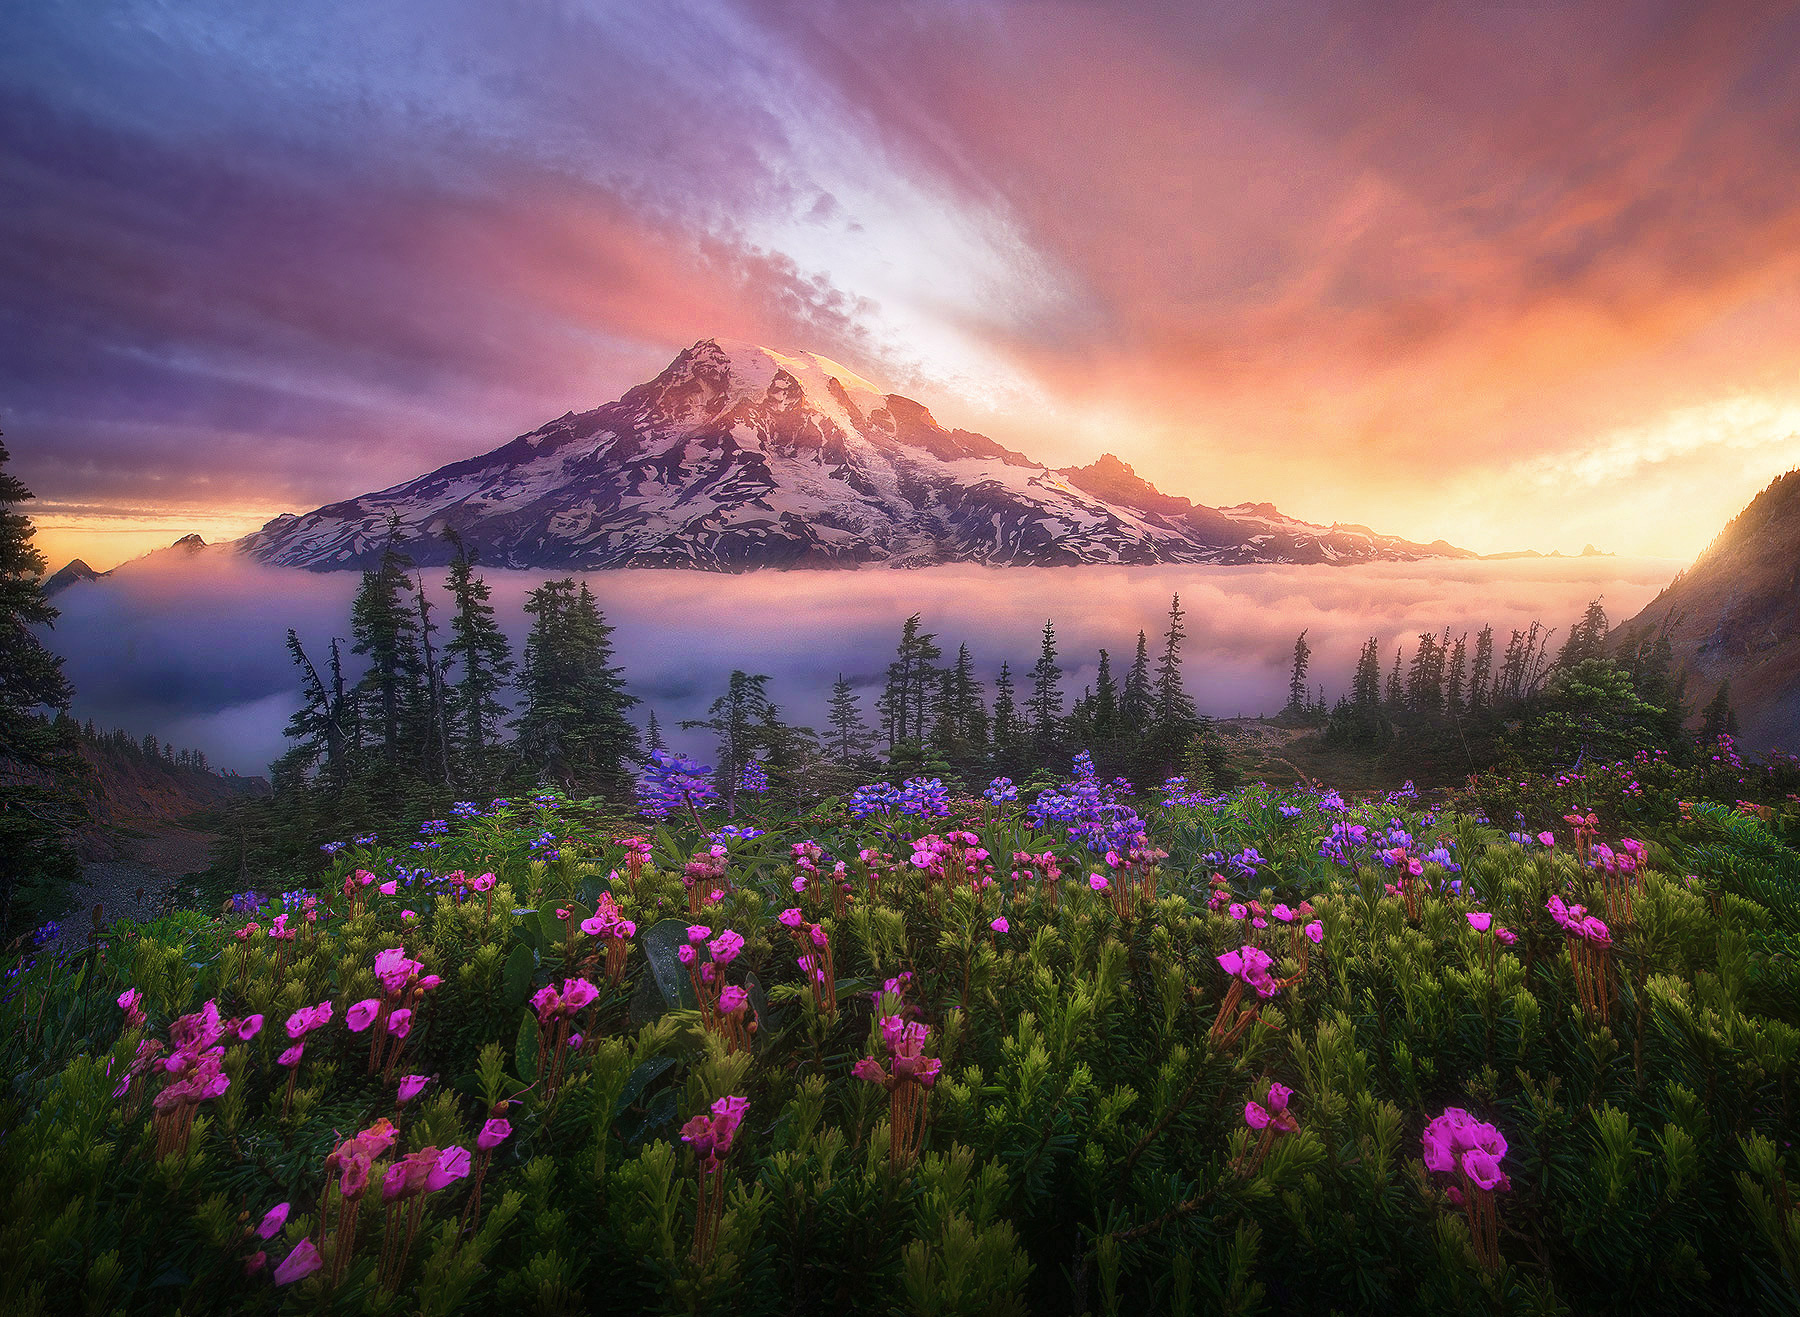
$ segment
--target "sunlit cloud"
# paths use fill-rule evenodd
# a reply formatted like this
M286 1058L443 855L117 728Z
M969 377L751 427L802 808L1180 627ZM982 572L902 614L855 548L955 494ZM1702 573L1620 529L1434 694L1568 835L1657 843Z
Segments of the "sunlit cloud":
M31 202L0 207L0 420L22 476L46 498L115 519L151 502L236 522L386 486L615 396L709 334L815 351L1056 466L1115 451L1161 487L1212 504L1270 500L1292 514L1493 551L1537 546L1687 557L1796 453L1791 418L1800 404L1800 16L1790 4L1286 5L743 2L497 6L472 0L267 7L106 0L85 6L13 6L0 16L0 193Z

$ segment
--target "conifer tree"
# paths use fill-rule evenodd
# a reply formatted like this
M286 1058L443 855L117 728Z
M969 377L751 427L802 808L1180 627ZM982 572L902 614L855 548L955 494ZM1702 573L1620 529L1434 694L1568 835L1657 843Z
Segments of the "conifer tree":
M1047 620L1042 632L1040 656L1032 671L1032 694L1027 704L1031 736L1040 753L1046 753L1054 742L1063 707L1063 696L1060 685L1061 671L1056 662L1057 652L1053 620Z
M654 709L650 708L645 736L645 750L651 754L668 749L662 735L656 713Z
M1311 651L1306 639L1308 632L1304 628L1297 638L1294 646L1287 711L1295 713L1304 713L1307 705L1307 677L1310 663Z
M729 815L735 816L735 804L743 769L760 748L779 754L784 748L779 713L768 694L769 675L732 671L725 692L709 706L707 719L683 720L682 728L710 730L717 739L716 778Z
M630 779L624 764L638 754L638 736L625 711L637 701L626 692L621 670L613 665L612 627L607 625L586 582L577 592L573 578L547 582L529 595L524 611L534 619L526 644L522 682L523 710L515 723L518 753L528 766L573 788L581 785L621 799L630 789Z
M1121 692L1120 701L1120 721L1126 731L1133 736L1142 736L1147 728L1152 710L1149 660L1146 633L1142 630L1138 633L1135 655Z
M380 753L391 768L400 764L422 703L422 663L418 647L418 628L408 595L410 583L407 572L410 563L391 537L375 570L363 573L362 584L352 606L353 653L368 658L369 666L355 688L365 721L373 728Z
M1381 698L1381 672L1379 648L1379 638L1372 636L1362 649L1353 679L1351 703L1359 710L1372 713L1379 705Z
M1388 678L1386 688L1386 703L1389 709L1399 709L1403 703L1403 687L1401 677L1402 647L1397 644L1393 665Z
M1197 715L1193 702L1184 689L1182 671L1181 648L1186 633L1182 623L1185 613L1181 610L1178 592L1173 598L1168 617L1169 625L1164 637L1164 648L1157 666L1154 696L1156 721L1160 726L1167 727L1194 721Z
M867 758L873 746L873 735L863 719L860 703L850 682L840 673L834 683L829 709L827 749L832 761L842 767L849 767Z
M889 666L887 684L879 704L884 723L890 753L903 744L921 745L925 738L936 670L932 664L942 655L933 633L923 633L921 615L915 613L904 622L896 659Z
M1101 743L1109 743L1117 737L1119 716L1119 692L1111 671L1109 652L1101 647L1091 703L1091 723L1094 740Z
M488 584L473 571L477 561L453 532L450 538L456 550L446 582L452 599L451 638L445 649L446 658L458 666L459 676L449 699L450 714L456 729L457 751L478 766L491 749L506 709L499 696L515 666L509 643L496 621Z
M431 638L438 628L431 620L429 603L421 575L415 581L422 665L424 680L423 767L427 776L437 778L447 789L454 786L453 751L451 740L445 678L434 651Z
M48 564L33 542L35 527L17 506L35 496L5 469L11 454L0 443L0 775L7 783L0 795L0 942L16 923L55 913L68 883L79 876L72 831L86 814L79 795L84 774L70 726L59 727L39 714L39 710L65 710L72 695L59 657L46 647L33 628L53 626L58 614L43 593L42 576Z
M1482 708L1490 701L1489 683L1491 678L1493 661L1493 630L1491 625L1486 625L1478 635L1470 672L1467 703L1471 710Z
M1581 618L1571 628L1557 660L1558 668L1569 668L1581 662L1606 657L1607 616L1598 598L1590 602Z
M1718 741L1722 736L1737 734L1739 725L1738 719L1730 699L1730 684L1728 680L1721 683L1715 695L1702 712L1699 734L1701 740L1709 743Z
M997 676L992 722L992 740L997 756L1010 756L1023 738L1015 696L1015 684L1008 664L1003 661Z
M1467 677L1467 643L1468 637L1466 632L1455 641L1450 654L1444 688L1444 700L1446 711L1452 714L1462 713L1467 705L1466 681Z

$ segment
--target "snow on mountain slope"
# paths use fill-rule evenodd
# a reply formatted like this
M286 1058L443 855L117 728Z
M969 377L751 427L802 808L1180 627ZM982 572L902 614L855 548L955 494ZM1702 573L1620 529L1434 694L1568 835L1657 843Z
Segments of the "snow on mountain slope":
M1214 510L1161 494L1110 455L1087 467L1053 471L976 433L943 428L919 403L887 393L835 362L811 353L783 354L747 343L707 338L684 351L657 377L592 412L571 413L490 452L392 487L296 516L286 513L238 543L242 551L270 564L325 570L367 567L379 557L396 523L408 554L421 565L448 561L453 530L490 566L578 569L647 566L739 571L763 567L920 566L949 562L1025 565L1190 562L1336 562L1469 554L1445 544L1419 545L1352 527L1319 527L1284 517L1266 504Z

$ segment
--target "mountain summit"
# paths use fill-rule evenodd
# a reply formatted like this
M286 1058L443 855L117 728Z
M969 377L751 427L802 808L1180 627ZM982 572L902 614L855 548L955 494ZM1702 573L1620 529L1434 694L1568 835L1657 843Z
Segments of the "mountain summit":
M1216 510L1162 494L1109 454L1087 467L1054 471L977 433L942 427L922 404L882 390L829 358L708 338L683 351L654 379L591 411L568 414L487 454L448 465L404 484L299 515L283 514L238 544L265 563L324 571L367 567L379 558L396 517L409 554L422 565L448 561L450 530L492 566L541 569L670 567L717 571L974 562L998 566L1094 563L1330 563L1474 555L1441 542L1425 546L1353 526L1323 527L1287 518L1265 503Z

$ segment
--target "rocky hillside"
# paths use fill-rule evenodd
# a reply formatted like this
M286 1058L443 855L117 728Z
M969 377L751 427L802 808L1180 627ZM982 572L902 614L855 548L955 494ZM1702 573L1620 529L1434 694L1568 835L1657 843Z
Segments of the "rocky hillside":
M396 518L410 555L423 565L449 560L445 531L454 531L491 566L558 570L622 567L672 567L719 571L973 562L999 566L1092 563L1336 563L1468 554L1445 543L1419 544L1352 526L1319 526L1286 517L1265 503L1214 509L1162 494L1110 455L1086 467L1054 471L977 433L942 427L924 406L877 387L824 357L708 338L683 352L656 378L593 410L568 414L495 450L398 485L298 516L285 514L238 543L243 552L271 564L321 570L367 567L381 554Z
M1627 644L1666 628L1679 662L1690 671L1689 696L1698 708L1710 700L1722 682L1729 681L1731 699L1739 714L1742 741L1755 751L1776 747L1800 752L1800 469L1775 480L1642 612L1614 632L1614 642Z

